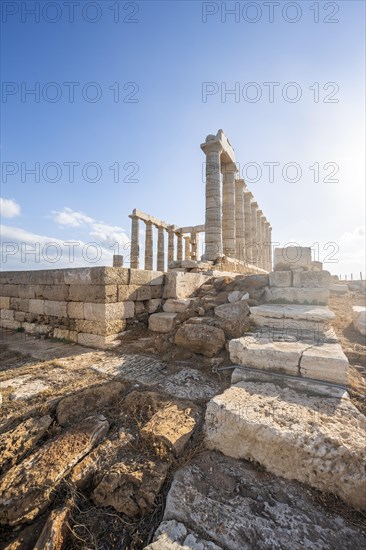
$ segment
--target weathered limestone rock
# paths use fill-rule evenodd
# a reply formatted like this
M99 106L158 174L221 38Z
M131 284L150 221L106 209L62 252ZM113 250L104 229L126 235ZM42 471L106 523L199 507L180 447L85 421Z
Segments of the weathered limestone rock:
M163 307L163 310L168 313L179 313L185 311L189 306L191 302L191 299L187 298L185 299L167 299Z
M169 465L148 459L143 460L136 456L131 458L127 458L122 462L114 464L108 471L94 490L92 496L94 503L98 506L111 506L119 512L123 513L130 517L147 514L151 509L156 496L165 480Z
M292 277L293 275L291 270L287 271L276 271L269 273L269 285L272 287L278 287L282 288L291 287L292 285Z
M273 304L269 305L265 305L255 306L250 308L251 318L256 325L263 326L271 326L274 320L278 319L280 321L295 321L298 327L306 329L312 329L316 323L322 330L326 324L328 324L335 319L335 313L325 306L292 305Z
M280 288L273 287L265 289L265 301L268 303L285 303L324 305L328 304L329 294L328 289L322 288L300 288L296 287Z
M200 325L186 323L177 330L175 337L175 344L184 348L191 350L192 352L199 353L208 357L212 357L218 354L224 346L226 341L224 332L222 329L204 324Z
M106 349L114 347L119 344L118 338L119 334L113 334L108 336L104 336L90 333L77 333L77 343L84 346L88 347Z
M84 319L92 321L110 321L130 318L134 317L134 302L130 301L124 301L126 302L110 303L106 304L100 303L84 303Z
M58 317L67 317L67 302L65 301L59 301L45 300L44 303L44 314L46 315Z
M293 246L295 247L277 248L274 249L274 271L281 270L288 270L292 268L301 268L305 270L311 270L311 247L305 247Z
M117 301L117 293L118 289L117 285L89 285L82 284L78 285L70 285L69 296L69 300L77 302L78 301L84 302L99 303L111 303Z
M76 422L96 412L100 412L111 403L122 398L127 385L119 381L114 381L86 388L74 394L66 396L58 404L56 409L57 421L61 426Z
M52 423L52 419L48 414L40 418L30 418L21 423L14 429L0 435L0 471L12 466L21 460L25 454L29 452L44 435Z
M147 308L148 313L150 314L154 313L160 308L162 301L160 298L154 298L150 300L149 301Z
M334 283L330 285L330 291L336 293L340 294L344 294L348 292L348 285L346 284L342 284Z
M364 545L364 533L341 517L318 505L301 484L274 476L245 461L238 461L215 452L206 452L201 454L177 472L167 498L163 524L156 534L158 541L160 533L172 534L169 538L173 541L177 531L177 540L181 543L178 533L185 531L179 525L171 530L165 523L175 521L188 525L204 539L206 538L225 550L245 550L262 549L301 550L313 548L331 550L353 550ZM186 543L184 550L192 549L213 550L213 548ZM152 546L153 550L166 550L163 546ZM173 545L166 548L170 550L181 549ZM201 538L200 543L205 544Z
M247 336L229 341L229 348L230 358L233 363L249 367L278 372L293 375L299 375L299 366L301 357L308 345L301 342L274 342L265 338L258 338L254 336Z
M74 467L69 478L71 483L75 485L78 490L85 490L88 486L92 485L96 475L100 472L106 471L113 464L118 461L118 456L127 448L133 440L133 436L122 430L121 430L113 440L108 439L102 442Z
M196 534L186 528L184 524L172 520L162 522L154 536L154 542L144 548L147 550L217 550L222 550L222 548L211 542L202 539Z
M68 526L68 523L71 511L71 503L62 508L54 510L51 512L47 520L39 538L34 546L33 550L62 550L67 540L70 530Z
M84 319L84 303L82 302L69 302L67 308L67 313L69 318L72 319L77 319L81 320Z
M231 304L240 300L244 293L241 291L236 290L236 291L229 292L228 296L228 300Z
M300 375L304 377L327 381L342 384L348 384L348 371L349 367L348 360L339 344L330 344L324 343L319 346L311 347L303 352L300 364Z
M361 509L366 508L366 481L364 469L364 444L366 433L366 419L348 399L336 399L311 396L271 384L243 382L230 388L220 395L216 396L208 403L206 415L206 441L209 448L218 450L229 456L255 460L275 474L290 479L296 479L324 491L335 493L352 506Z
M174 327L174 321L177 315L176 313L160 312L162 313L155 313L149 316L149 328L151 331L165 333L170 332Z
M32 520L48 507L53 498L58 485L62 479L74 465L82 459L107 433L109 425L104 416L93 416L82 421L46 444L7 472L0 481L0 523L13 525Z
M141 430L141 436L154 444L158 446L162 445L177 456L181 454L197 425L198 414L197 410L174 403L168 403L157 411Z
M247 324L250 311L249 307L246 301L237 302L220 305L215 307L215 315L219 321L219 327L224 330L226 338L236 338L242 336L246 329Z
M199 273L170 272L166 274L166 281L164 289L164 298L173 298L178 299L190 297L201 285L208 281L210 277Z
M329 289L331 282L331 276L328 271L322 270L324 271L297 272L293 272L293 287L310 288L324 288Z
M231 361L243 366L310 378L341 384L348 384L348 361L339 344L335 343L310 343L306 341L276 341L261 335L252 335L229 341L229 351Z
M354 328L359 331L362 335L366 336L366 307L362 306L353 306L353 314L352 312L353 324Z
M28 309L30 313L40 314L43 315L44 313L44 300L36 299L31 299L29 300Z

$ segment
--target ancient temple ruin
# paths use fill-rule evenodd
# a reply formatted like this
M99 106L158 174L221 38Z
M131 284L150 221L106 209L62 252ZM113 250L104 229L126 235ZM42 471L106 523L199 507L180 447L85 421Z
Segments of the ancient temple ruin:
M162 221L135 208L130 216L132 220L130 264L131 268L140 269L140 221L145 224L145 247L144 270L154 270L154 245L153 230L158 229L156 270L162 271L173 268L188 267L178 262L190 261L190 268L195 267L192 262L214 264L225 258L236 260L232 270L241 272L240 267L252 267L271 272L272 260L272 227L248 188L244 180L238 177L238 169L234 150L223 131L219 130L216 135L208 135L201 148L206 157L206 188L205 223L201 225L181 227ZM199 238L204 233L205 250L202 257L200 253ZM166 232L168 237L167 255L165 248L165 240Z

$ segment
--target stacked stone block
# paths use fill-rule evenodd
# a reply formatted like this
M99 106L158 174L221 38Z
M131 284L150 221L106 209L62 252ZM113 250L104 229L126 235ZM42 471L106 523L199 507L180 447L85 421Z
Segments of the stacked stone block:
M1 327L37 334L47 334L54 337L68 340L92 347L107 347L113 344L126 327L128 320L140 315L152 313L161 306L164 286L164 274L160 272L144 271L136 269L105 267L18 272L4 272L0 274L0 303L1 307L0 320Z

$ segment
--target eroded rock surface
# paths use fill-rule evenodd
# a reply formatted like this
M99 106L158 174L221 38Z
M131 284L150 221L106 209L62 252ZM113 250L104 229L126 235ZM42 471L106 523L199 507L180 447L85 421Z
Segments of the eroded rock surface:
M212 357L216 355L221 351L225 344L225 334L222 329L204 324L200 325L186 323L177 330L175 337L175 344L177 345L208 357Z
M34 519L49 506L59 483L72 467L88 453L107 433L109 425L104 416L93 416L87 418L47 443L20 463L9 470L0 481L0 523L13 525Z
M173 520L182 523L225 550L273 550L303 550L304 548L320 550L352 550L363 547L366 541L364 534L351 526L340 516L330 513L317 505L301 484L278 478L257 468L248 462L235 460L214 452L205 452L177 472L167 498L163 521ZM161 526L161 532L169 532L164 522ZM169 550L175 548L167 546Z
M209 448L218 450L231 457L255 460L275 474L290 479L296 479L324 491L335 493L352 506L359 509L366 508L366 483L364 463L366 428L366 419L348 399L327 398L319 396L309 396L289 388L282 388L274 384L264 383L241 382L214 397L207 405L206 418L206 435Z
M194 533L187 529L185 525L174 520L162 522L154 536L154 542L144 548L147 550L223 550L222 548L211 542L204 540Z

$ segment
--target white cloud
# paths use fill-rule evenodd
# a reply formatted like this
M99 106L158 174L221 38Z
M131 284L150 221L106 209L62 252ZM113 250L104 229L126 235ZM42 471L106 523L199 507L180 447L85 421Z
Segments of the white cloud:
M77 239L69 240L69 241L43 235L35 234L21 228L13 227L5 225L0 225L0 230L2 238L1 247L1 259L4 270L52 269L56 269L68 267L79 267L103 265L111 265L112 261L113 251L105 248L97 243L90 243Z
M5 199L0 197L0 210L1 216L5 217L6 218L12 218L17 216L20 215L20 206L15 200L11 199Z
M81 212L74 211L69 208L64 208L63 211L58 212L54 210L53 214L55 214L54 220L59 224L68 226L73 227L79 227L85 224L93 223L93 219L86 215Z

